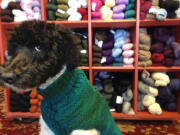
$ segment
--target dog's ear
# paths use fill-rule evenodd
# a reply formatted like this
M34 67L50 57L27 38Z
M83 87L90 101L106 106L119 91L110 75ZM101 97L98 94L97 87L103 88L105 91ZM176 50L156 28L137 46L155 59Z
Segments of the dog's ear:
M77 49L76 38L72 31L70 29L66 28L63 27L58 25L56 29L58 29L58 31L60 34L58 41L59 46L60 44L59 50L60 48L59 52L64 54L63 55L65 61L64 61L66 65L68 70L72 70L78 66L79 64L79 59L80 57Z

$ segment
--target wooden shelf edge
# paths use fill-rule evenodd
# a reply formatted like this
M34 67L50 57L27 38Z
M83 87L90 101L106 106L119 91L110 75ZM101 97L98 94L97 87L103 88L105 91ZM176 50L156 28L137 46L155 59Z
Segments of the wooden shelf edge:
M112 72L117 71L124 71L122 72L127 71L125 72L133 71L135 69L134 66L123 66L121 67L122 66L117 67L119 66L115 67L114 65L114 67L112 66L107 67L109 66L103 66L105 67L101 66L103 67L94 66L91 68L95 71L108 71Z
M49 21L47 20L48 23L52 23L64 25L65 27L74 28L88 28L88 21L82 21L84 20L80 21Z
M133 23L131 22L136 22L136 19L122 19L120 20L92 20L92 23L115 23L126 22Z
M132 115L121 113L112 112L112 117L113 115L114 119L118 120L119 119L134 120L180 120L180 113L176 112L169 112L163 111L162 115L153 115L148 112L138 112L134 115Z
M74 28L87 28L88 26L88 21L47 21L47 23L52 23L64 25L65 27ZM3 22L1 23L3 28L12 28L16 25L20 24L22 22Z
M142 27L147 26L145 27L156 26L171 26L180 25L180 18L175 18L173 19L167 19L164 21L159 21L154 19L150 19L140 20L140 26Z
M157 66L153 66L151 67L146 67L146 70L151 71L161 71L174 72L180 71L180 65L179 67L177 66L167 67L163 66L159 66L155 67ZM138 67L139 72L140 71L144 70L144 67Z
M122 20L109 20L111 21L103 20L93 20L91 21L92 25L93 28L108 27L123 27L121 28L135 27L136 23L136 19L126 19Z
M1 22L2 28L3 29L13 29L14 27L15 26L20 24L22 22Z
M77 67L82 70L89 70L89 67L81 66Z

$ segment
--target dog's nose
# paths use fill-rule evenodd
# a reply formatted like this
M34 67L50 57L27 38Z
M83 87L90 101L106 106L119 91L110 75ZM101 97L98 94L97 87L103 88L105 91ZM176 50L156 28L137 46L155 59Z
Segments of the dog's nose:
M6 83L11 84L13 84L14 80L14 76L13 73L4 73L0 76L1 80L2 80Z
M13 78L11 77L2 77L2 78L5 82L9 84L13 84Z
M13 84L13 79L11 78L5 78L4 81L9 84Z

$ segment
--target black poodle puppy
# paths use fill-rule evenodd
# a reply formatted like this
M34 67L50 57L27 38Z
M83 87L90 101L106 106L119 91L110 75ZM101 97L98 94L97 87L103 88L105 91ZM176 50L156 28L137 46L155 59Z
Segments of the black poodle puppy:
M109 110L109 108L103 96L89 82L83 71L77 68L79 58L77 48L78 37L74 35L72 31L61 26L41 21L28 21L21 24L13 30L10 38L8 41L7 53L6 54L9 60L0 67L0 85L2 85L10 88L18 93L23 91L28 91L37 87L38 92L44 97L41 104L41 112L42 116L40 120L41 128L40 135L68 135L72 133L72 135L82 134L85 135L106 135L122 135L114 120Z

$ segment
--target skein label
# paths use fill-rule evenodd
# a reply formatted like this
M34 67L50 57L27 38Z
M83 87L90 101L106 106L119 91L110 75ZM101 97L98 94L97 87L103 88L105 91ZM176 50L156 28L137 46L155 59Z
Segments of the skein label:
M102 48L103 42L104 41L100 41L95 38L95 43L98 47Z
M123 97L119 96L117 96L116 100L116 104L122 104L123 102Z
M113 108L109 110L112 112L114 112L117 111Z
M57 9L57 13L58 12L62 14L66 14L64 13L66 12L60 9Z
M92 5L92 10L95 11L96 5L97 4L93 2Z
M101 61L101 65L102 64L106 62L106 57L102 57Z
M82 54L86 54L87 52L87 50L82 50L80 51Z
M144 70L143 69L142 75L145 80L146 80L150 77L150 73L148 71Z

